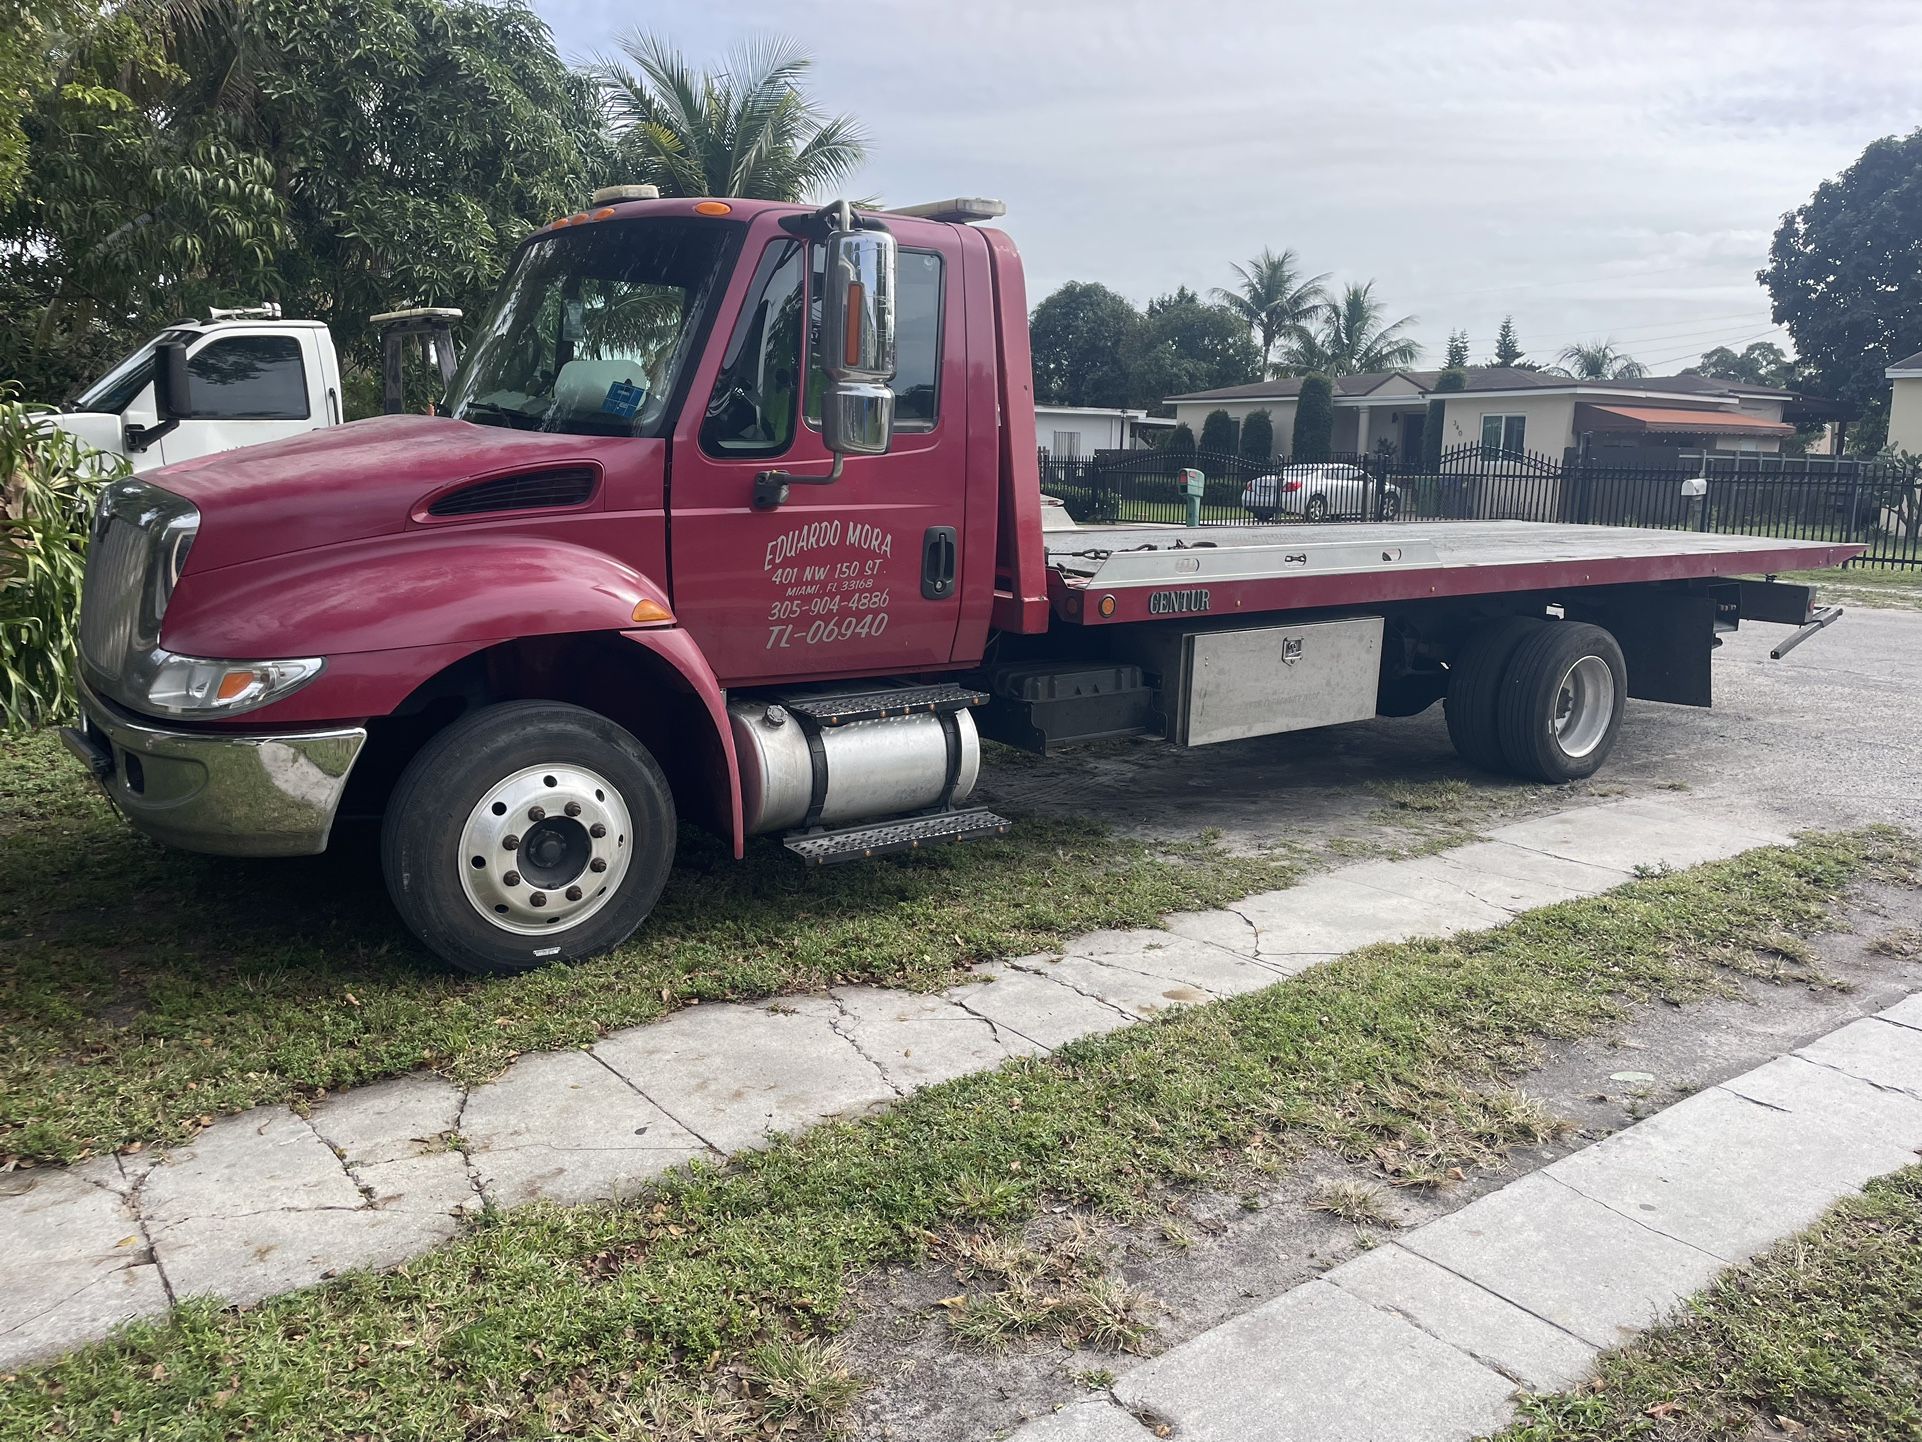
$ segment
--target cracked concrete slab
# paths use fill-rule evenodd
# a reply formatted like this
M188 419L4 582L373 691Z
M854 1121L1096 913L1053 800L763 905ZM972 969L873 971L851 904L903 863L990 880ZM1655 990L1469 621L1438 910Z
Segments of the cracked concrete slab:
M179 1224L272 1211L361 1207L364 1198L334 1151L305 1121L282 1108L259 1108L215 1122L187 1145L167 1152L150 1168L140 1188L139 1208L157 1242Z
M1597 1347L1616 1346L1711 1280L1724 1264L1714 1254L1661 1234L1540 1173L1533 1173L1399 1239L1403 1246Z
M0 1198L0 1254L7 1258L7 1283L0 1291L0 1370L52 1356L133 1319L165 1313L171 1303L159 1268L154 1264L138 1218L122 1190L123 1179L113 1157L88 1161L70 1168L16 1172L4 1178L9 1192Z
M1498 1430L1506 1422L1514 1383L1407 1321L1322 1280L1307 1283L1120 1376L1112 1390L1126 1408L1151 1411L1175 1424L1177 1436L1240 1442L1400 1442L1414 1435L1410 1418L1420 1419L1422 1437L1460 1442ZM1031 1442L1024 1429L1018 1442Z
M332 1095L313 1106L308 1119L315 1131L351 1164L388 1163L440 1148L443 1135L453 1130L460 1113L464 1093L455 1084L429 1073L416 1073Z
M351 1175L375 1208L441 1214L464 1214L479 1210L481 1201L475 1178L463 1154L451 1149L397 1158L391 1161L349 1166Z
M1373 885L1413 895L1445 895L1451 891L1513 913L1599 894L1629 879L1626 872L1571 861L1500 842L1482 842L1444 853L1379 866L1379 870L1351 873Z
M1080 1038L1118 1029L1136 1019L1113 1005L1096 999L1049 978L1002 963L976 969L986 981L950 988L942 996L1051 1051Z
M1259 948L1259 935L1257 927L1233 906L1213 911L1172 913L1162 917L1161 921L1168 933L1218 947L1250 959L1256 958Z
M1328 1271L1322 1279L1370 1304L1399 1314L1426 1333L1462 1351L1531 1390L1548 1391L1567 1389L1586 1375L1599 1349L1421 1256L1391 1243L1381 1245Z
M487 1196L497 1205L510 1206L539 1199L571 1203L620 1197L668 1169L709 1152L700 1140L585 1050L530 1054L513 1063L497 1080L473 1088L459 1123L468 1148L468 1159Z
M1129 1019L1143 1019L1175 1008L1213 1001L1213 994L1191 984L1077 956L1024 958L1010 965L1120 1010Z
M177 1299L206 1294L235 1305L247 1305L281 1293L313 1285L348 1270L391 1267L452 1238L458 1225L452 1216L369 1209L306 1208L272 1210L244 1216L199 1216L178 1223L154 1244Z
M1766 1107L1810 1114L1825 1121L1832 1129L1878 1137L1902 1137L1922 1129L1922 1100L1904 1091L1879 1087L1791 1053L1721 1084L1721 1089Z
M1043 1048L943 998L869 987L836 988L831 994L844 1013L843 1028L897 1089L908 1091L992 1068L1013 1057L1042 1055Z
M1100 931L1075 938L1062 949L1064 956L1131 970L1203 990L1213 996L1235 995L1274 984L1274 973L1248 958L1215 944L1153 928L1128 931Z
M1259 929L1259 957L1310 953L1338 954L1381 942L1445 936L1466 930L1500 926L1512 919L1511 913L1458 893L1422 898L1385 890L1353 878L1350 869L1312 878L1293 888L1247 898L1237 909Z
M1107 1397L1100 1397L1070 1404L1050 1415L1036 1420L1023 1427L1017 1435L1021 1442L1145 1442L1155 1435L1130 1414Z
M1757 846L1788 843L1791 839L1761 814L1721 811L1662 803L1630 800L1587 807L1514 823L1489 831L1486 839L1541 852L1569 861L1631 873L1638 868L1682 868L1725 858Z
M1546 1174L1639 1223L1734 1263L1746 1259L1778 1238L1811 1225L1833 1203L1873 1177L1914 1161L1914 1148L1922 1142L1922 1115L1907 1129L1864 1131L1832 1124L1843 1093L1863 1084L1831 1071L1794 1110L1765 1105L1718 1087L1700 1092L1627 1129L1549 1165Z
M1797 1054L1818 1065L1825 1066L1880 1087L1922 1097L1922 1031L1879 1018L1863 1018L1800 1049Z
M602 1041L594 1051L607 1065L702 1139L726 1153L762 1145L770 1133L798 1131L836 1117L858 1115L899 1095L876 1064L835 1027L840 1011L826 998L815 998L812 1005L789 1004L790 1010L727 1004L687 1009L651 1026L633 1029Z
M1922 1029L1922 993L1904 999L1903 1001L1879 1013L1880 1018L1890 1023L1915 1028Z

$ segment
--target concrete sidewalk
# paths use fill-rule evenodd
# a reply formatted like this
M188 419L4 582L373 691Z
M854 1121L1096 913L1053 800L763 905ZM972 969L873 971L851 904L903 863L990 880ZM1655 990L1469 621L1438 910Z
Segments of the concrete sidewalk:
M16 1280L0 1298L0 1368L54 1354L200 1293L243 1305L356 1268L391 1266L453 1237L462 1215L480 1206L618 1198L693 1157L723 1158L768 1136L882 1106L916 1089L1129 1024L1167 1008L1252 991L1360 945L1497 926L1535 906L1597 894L1645 867L1692 865L1786 839L1766 819L1677 802L1617 801L1503 826L1476 843L1428 858L1351 866L1222 910L1169 916L1166 929L1090 933L1055 954L981 966L975 983L930 996L859 987L762 1003L699 1006L611 1035L590 1049L526 1055L494 1080L467 1090L425 1072L331 1096L305 1116L274 1106L219 1120L185 1148L0 1176L0 1247Z
M1914 1162L1922 1141L1922 996L1914 996L1873 1018L1853 1021L1807 1046L1720 1084L1401 1236L1121 1374L1108 1393L1019 1429L1010 1442L1142 1442L1153 1435L1136 1417L1151 1417L1188 1442L1455 1442L1499 1431L1512 1419L1515 1392L1564 1390L1584 1378L1601 1350L1622 1344L1735 1263L1812 1223L1829 1206L1873 1177Z

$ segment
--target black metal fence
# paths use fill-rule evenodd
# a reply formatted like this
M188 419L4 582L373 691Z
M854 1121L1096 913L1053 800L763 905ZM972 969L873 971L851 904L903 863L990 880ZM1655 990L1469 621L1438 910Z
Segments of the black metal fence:
M1870 547L1857 564L1922 566L1922 471L1898 463L1750 455L1594 455L1563 458L1468 445L1445 452L1437 463L1404 462L1391 454L1335 455L1313 463L1209 453L1110 451L1086 457L1041 456L1042 485L1079 523L1184 523L1189 509L1177 474L1184 466L1199 469L1205 477L1198 517L1203 524L1287 524L1363 520L1440 521L1510 519L1650 527L1854 543Z

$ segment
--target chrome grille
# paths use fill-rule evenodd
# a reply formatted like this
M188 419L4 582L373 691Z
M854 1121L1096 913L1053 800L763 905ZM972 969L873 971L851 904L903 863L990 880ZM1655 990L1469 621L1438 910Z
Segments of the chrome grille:
M82 656L93 669L107 676L118 676L134 646L150 549L147 534L134 523L118 515L109 515L91 545L83 585L79 638Z

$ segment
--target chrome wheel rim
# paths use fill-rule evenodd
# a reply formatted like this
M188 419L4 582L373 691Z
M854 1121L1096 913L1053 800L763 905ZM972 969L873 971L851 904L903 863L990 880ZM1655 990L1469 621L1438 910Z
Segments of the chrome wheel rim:
M523 768L495 783L468 814L454 860L466 895L479 914L498 929L521 935L550 935L576 928L600 910L617 892L635 849L630 815L621 796L605 778L585 767L556 764Z
M1585 758L1600 745L1609 727L1614 711L1616 683L1613 672L1601 657L1591 655L1581 657L1568 668L1558 686L1551 728L1560 748L1570 758Z

